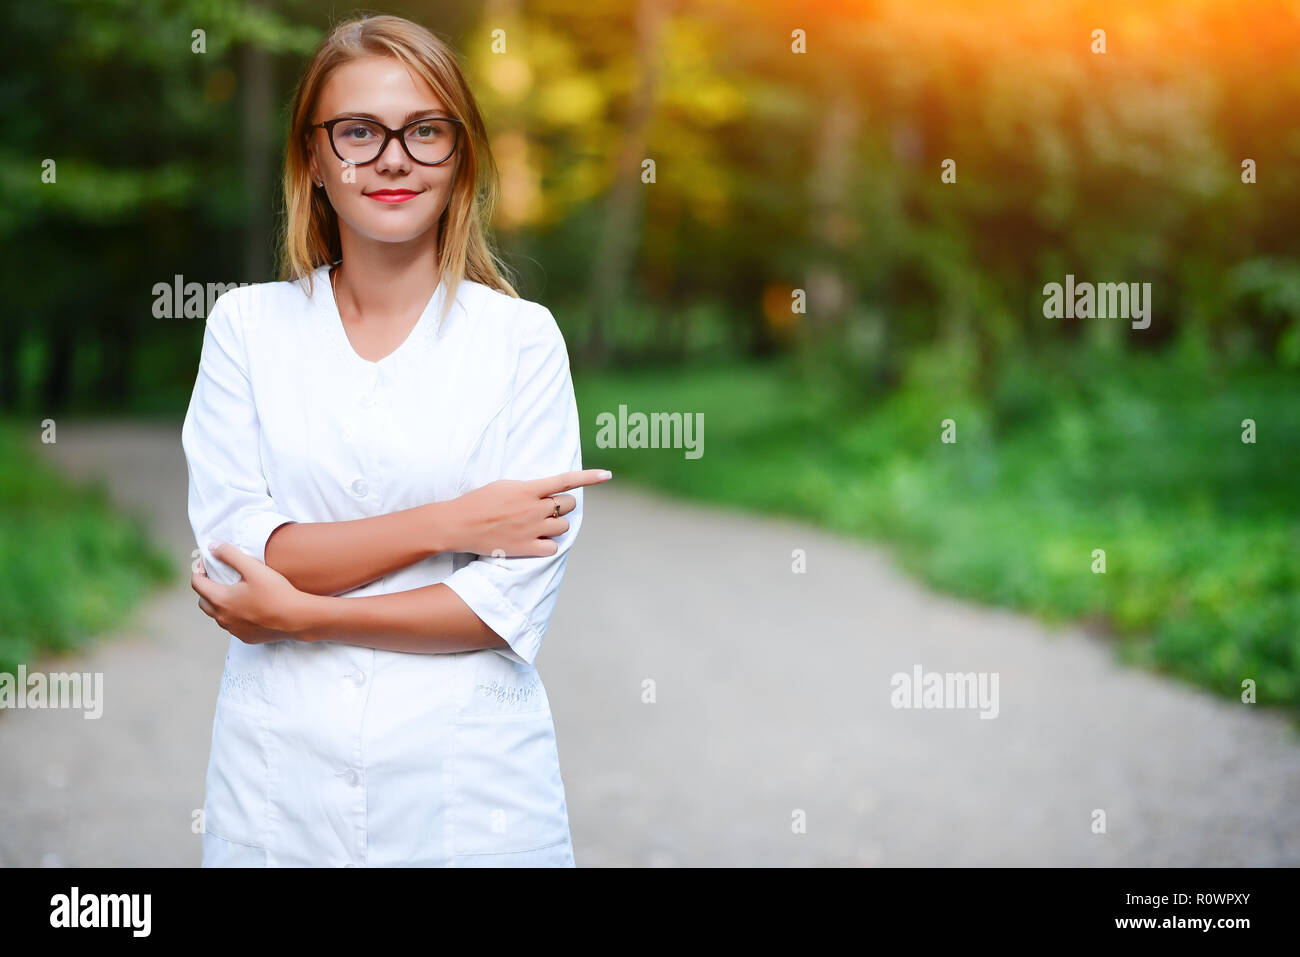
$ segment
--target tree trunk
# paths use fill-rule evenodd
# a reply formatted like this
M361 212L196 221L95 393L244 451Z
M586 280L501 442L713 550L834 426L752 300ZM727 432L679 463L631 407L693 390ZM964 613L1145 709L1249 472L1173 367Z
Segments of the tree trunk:
M245 43L240 54L242 85L241 89L243 161L246 207L244 245L243 281L260 282L270 278L270 267L273 258L274 202L272 178L274 154L271 143L271 127L274 112L272 62L270 55L252 43ZM209 277L210 281L227 282L226 277ZM266 0L254 0L255 5L267 7Z
M637 242L638 216L642 198L641 165L646 156L645 131L653 113L657 75L657 57L666 4L656 0L641 0L637 12L636 67L641 80L624 121L616 162L614 180L608 198L601 239L595 255L591 299L591 322L585 351L588 362L604 366L609 360L611 348L608 321L617 306L627 295L630 260Z

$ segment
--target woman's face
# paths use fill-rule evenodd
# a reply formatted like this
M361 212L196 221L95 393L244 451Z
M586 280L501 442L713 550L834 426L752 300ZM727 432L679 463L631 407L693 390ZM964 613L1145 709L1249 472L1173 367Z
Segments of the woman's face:
M465 136L450 159L438 166L416 164L397 137L392 138L377 159L366 165L348 166L334 153L327 130L317 128L310 133L309 152L313 183L321 181L338 216L340 231L348 230L377 242L400 243L416 239L435 227L448 202L453 176ZM412 120L430 116L449 116L443 104L425 81L412 75L394 58L375 56L354 60L336 69L322 90L310 121L318 124L338 117L369 116L391 129L399 129ZM371 138L364 128L352 130L346 122L335 127L336 132L363 142ZM382 191L412 191L415 195L400 201L380 198ZM454 125L446 128L454 134Z

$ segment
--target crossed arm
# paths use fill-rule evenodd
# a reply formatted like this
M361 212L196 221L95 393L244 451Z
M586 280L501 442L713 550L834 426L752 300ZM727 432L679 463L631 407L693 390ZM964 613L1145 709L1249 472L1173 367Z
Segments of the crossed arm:
M283 524L271 533L265 547L265 563L286 577L298 590L321 596L335 596L362 586L390 573L450 549L443 503L433 503L382 515L347 521Z
M452 587L442 583L381 596L339 597L341 593L443 551L494 551L542 560L559 549L552 541L533 536L567 532L568 520L540 516L558 501L549 495L607 480L610 473L590 469L527 482L499 482L457 499L351 521L283 524L269 533L263 563L227 543L213 544L212 555L238 571L242 580L232 585L218 585L196 570L191 585L200 596L199 606L224 629L250 643L288 639L311 641L323 639L397 651L435 653L495 648L513 659L530 663L539 641L517 648L478 615ZM506 600L499 592L489 592L495 610ZM483 595L481 584L470 586L472 594Z
M546 631L571 546L582 518L581 486L607 480L610 474L582 469L578 417L564 341L549 310L532 304L516 311L518 355L512 393L497 425L495 457L484 454L467 462L461 478L482 486L457 498L352 521L298 523L272 499L259 465L260 425L252 394L240 298L229 292L218 300L208 320L198 376L182 435L190 473L190 515L197 542L241 579L220 568L221 584L197 568L191 582L202 609L224 629L247 643L278 640L328 640L399 651L441 653L487 648L531 666ZM443 582L388 595L345 597L342 593L445 551L505 558L476 559L452 572ZM577 489L568 505L569 518L552 518L551 494Z
M335 596L439 553L454 550L455 537L451 533L458 503L455 499L353 521L282 524L267 541L266 562L304 593L296 632L301 641L323 638L371 647L414 652L444 652L509 647L447 584L437 584L394 594L343 599Z

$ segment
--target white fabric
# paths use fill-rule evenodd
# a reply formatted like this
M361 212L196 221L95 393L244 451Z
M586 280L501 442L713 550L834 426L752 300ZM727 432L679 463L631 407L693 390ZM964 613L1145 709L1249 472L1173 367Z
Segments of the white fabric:
M582 488L554 556L504 559L444 552L345 593L349 597L387 594L441 582L452 588L511 647L442 654L401 653L330 641L247 644L232 636L218 697L206 783L203 866L463 866L516 864L574 866L567 811L549 700L534 663L556 602L567 558L582 521ZM301 282L264 283L232 289L217 300L206 323L199 370L181 436L189 470L189 518L208 574L217 583L233 584L240 576L209 553L212 543L227 541L262 562L269 535L284 522L342 522L456 497L499 478L532 479L581 468L579 425L565 342L548 308L464 280L446 320L439 322L446 286L442 283L403 345L376 363L359 357L349 342L333 298L327 267L319 268L310 298ZM196 640L216 640L215 624L196 619Z

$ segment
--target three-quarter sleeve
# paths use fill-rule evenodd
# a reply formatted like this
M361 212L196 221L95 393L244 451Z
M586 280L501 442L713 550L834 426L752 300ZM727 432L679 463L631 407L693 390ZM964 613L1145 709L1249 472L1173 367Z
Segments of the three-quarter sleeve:
M549 308L531 302L519 315L518 359L511 397L502 412L507 418L500 474L489 475L479 470L472 485L462 481L463 492L497 479L530 480L581 469L581 446L578 413L565 340ZM564 516L570 524L565 532L550 539L558 546L554 555L504 558L478 557L453 572L444 582L510 646L492 649L513 661L532 666L550 623L569 554L582 522L583 488L567 491L576 499L575 509Z
M249 375L243 320L231 291L218 297L207 319L197 376L182 430L182 441L189 473L188 516L209 577L222 584L233 584L241 578L236 570L211 556L211 544L226 542L264 563L266 542L277 527L296 520L280 511L270 493L261 462L259 421Z

